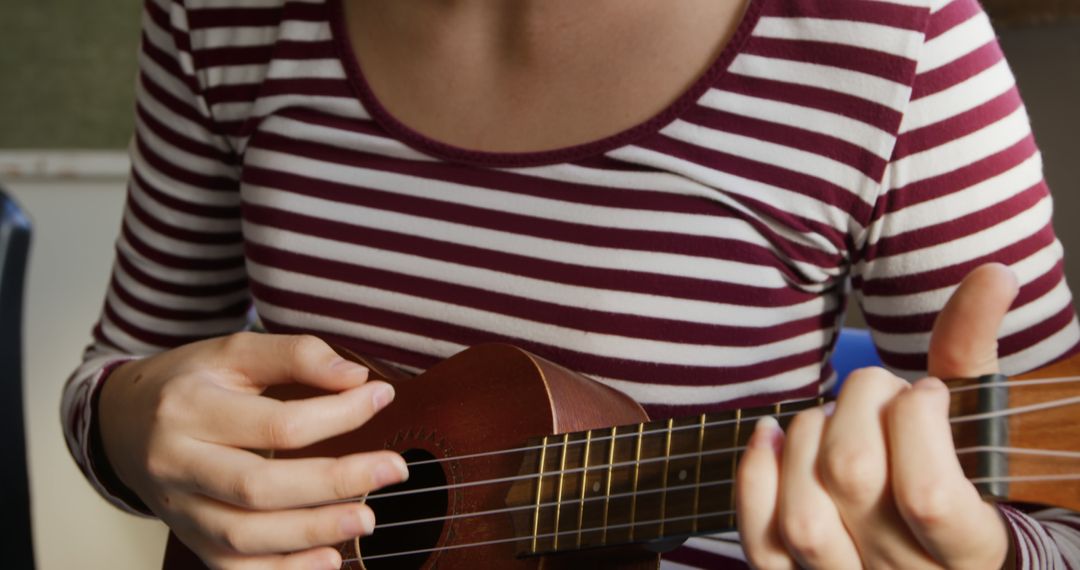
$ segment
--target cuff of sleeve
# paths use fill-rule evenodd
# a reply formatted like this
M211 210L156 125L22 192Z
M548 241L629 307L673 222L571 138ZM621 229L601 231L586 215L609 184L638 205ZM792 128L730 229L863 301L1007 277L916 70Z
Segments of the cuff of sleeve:
M125 359L112 362L103 368L93 385L86 405L90 421L83 424L86 433L82 434L82 440L86 442L84 450L86 461L86 472L94 487L112 504L131 514L149 517L155 516L141 499L119 479L107 459L100 433L98 403L102 387L114 370L132 359Z
M1066 568L1060 552L1054 540L1037 520L1018 509L1010 505L998 503L996 506L1006 522L1012 545L1014 565L1009 570L1015 569L1020 570L1039 568Z

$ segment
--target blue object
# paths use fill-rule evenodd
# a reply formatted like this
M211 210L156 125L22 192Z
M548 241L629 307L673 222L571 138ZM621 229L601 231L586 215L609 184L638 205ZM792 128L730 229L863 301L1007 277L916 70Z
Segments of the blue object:
M836 372L838 380L831 391L833 395L837 394L843 382L852 371L861 368L871 366L881 366L882 362L877 352L869 331L864 329L848 328L844 327L839 333L831 361L833 367Z

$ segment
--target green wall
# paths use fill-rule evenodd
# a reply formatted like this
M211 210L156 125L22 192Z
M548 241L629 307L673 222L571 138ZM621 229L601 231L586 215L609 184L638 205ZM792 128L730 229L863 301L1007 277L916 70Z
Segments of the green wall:
M130 0L5 0L0 14L0 148L124 148L130 136L135 62L139 30L140 1Z

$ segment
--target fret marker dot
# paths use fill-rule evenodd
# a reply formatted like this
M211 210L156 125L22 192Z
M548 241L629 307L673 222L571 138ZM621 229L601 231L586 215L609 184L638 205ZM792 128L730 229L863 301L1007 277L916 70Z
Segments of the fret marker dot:
M594 482L592 486L592 492L599 492L600 488L600 483L598 482Z
M678 479L681 481L685 480L687 476L687 471L685 470L681 470L678 474Z

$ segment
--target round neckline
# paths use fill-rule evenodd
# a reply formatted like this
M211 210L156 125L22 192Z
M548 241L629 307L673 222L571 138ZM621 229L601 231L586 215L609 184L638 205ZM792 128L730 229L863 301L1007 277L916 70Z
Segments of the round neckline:
M339 60L343 65L347 82L373 120L393 136L414 149L434 157L454 162L492 167L529 167L571 162L603 154L661 130L674 121L701 98L727 71L735 57L742 49L759 19L765 0L749 0L734 33L709 66L687 89L670 104L650 118L610 135L578 144L545 150L522 152L486 151L462 147L437 140L419 132L400 121L381 104L364 74L347 29L344 12L344 0L328 0L330 9L329 18L332 40Z

